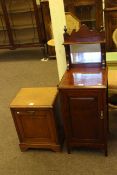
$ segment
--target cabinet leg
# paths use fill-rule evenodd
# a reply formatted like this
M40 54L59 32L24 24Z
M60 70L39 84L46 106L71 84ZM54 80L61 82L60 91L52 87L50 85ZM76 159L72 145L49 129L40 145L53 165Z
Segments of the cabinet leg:
M72 149L68 148L67 149L68 154L71 154L71 150Z
M48 60L48 47L46 42L44 45L44 56L43 61L44 61Z
M29 148L27 146L19 144L21 152L22 151L23 152L27 150Z
M62 152L62 151L61 147L57 145L58 146L53 146L51 149L55 152Z
M71 154L71 149L68 143L66 143L67 150L68 154Z
M106 147L104 151L106 158L108 156L108 152Z

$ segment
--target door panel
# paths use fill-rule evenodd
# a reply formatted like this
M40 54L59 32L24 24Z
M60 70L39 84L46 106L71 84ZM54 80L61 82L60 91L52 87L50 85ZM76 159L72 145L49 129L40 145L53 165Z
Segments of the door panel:
M17 123L18 131L19 129L20 140L24 142L41 142L39 141L46 142L53 142L55 139L55 137L53 133L53 124L52 115L50 111L41 111L41 115L39 112L36 112L32 114L33 111L18 111L16 115L15 113L15 119Z
M85 139L99 139L102 134L100 135L98 123L100 122L100 120L98 116L99 111L98 106L98 99L94 97L86 98L79 97L77 98L72 98L72 96L69 100L69 104L70 112L71 122L72 138Z
M71 91L70 91L63 95L64 96L63 101L64 109L64 122L66 122L65 127L67 133L67 137L71 140L74 141L78 140L82 142L101 142L104 138L104 118L100 119L101 112L102 108L102 103L101 101L103 97L102 98L101 92L95 91L86 90L82 89L84 90ZM64 105L66 103L67 101L67 105Z

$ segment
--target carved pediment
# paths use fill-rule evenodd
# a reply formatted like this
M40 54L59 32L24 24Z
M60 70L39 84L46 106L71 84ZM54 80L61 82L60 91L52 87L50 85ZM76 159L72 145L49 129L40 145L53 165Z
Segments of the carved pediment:
M94 29L95 30L90 30L87 26L83 24L78 31L74 30L72 32L70 36L65 40L64 44L68 44L77 43L75 44L80 43L104 43L105 41L105 36L103 30L102 32L98 32L98 31Z

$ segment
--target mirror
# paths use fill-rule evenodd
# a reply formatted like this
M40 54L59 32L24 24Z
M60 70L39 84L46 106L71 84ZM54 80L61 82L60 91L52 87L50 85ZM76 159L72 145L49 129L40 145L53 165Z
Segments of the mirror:
M70 45L71 61L74 64L80 64L84 63L82 64L89 63L100 63L101 61L101 51L100 44L80 44L76 45L76 44L74 45Z

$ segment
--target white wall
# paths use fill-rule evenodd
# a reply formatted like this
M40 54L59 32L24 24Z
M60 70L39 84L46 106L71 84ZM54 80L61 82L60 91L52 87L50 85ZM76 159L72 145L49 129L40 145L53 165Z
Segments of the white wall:
M64 7L63 0L49 0L50 11L52 24L53 33L55 44L55 48L56 52L57 64L59 77L60 81L66 69L66 59L65 50L63 44L64 38L63 40L64 27L66 24L65 18Z

